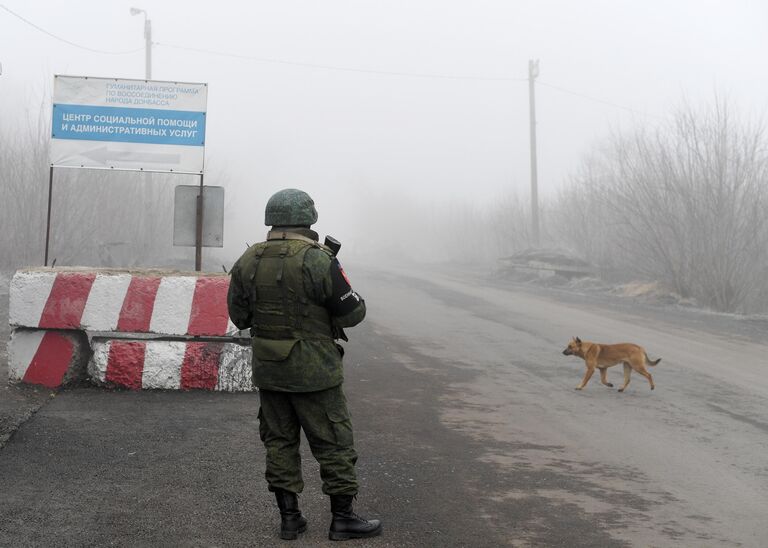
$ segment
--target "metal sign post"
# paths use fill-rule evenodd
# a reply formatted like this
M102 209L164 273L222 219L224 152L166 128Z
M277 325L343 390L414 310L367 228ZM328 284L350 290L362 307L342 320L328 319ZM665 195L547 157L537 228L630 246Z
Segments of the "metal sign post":
M202 176L199 185L176 185L174 196L174 223L173 245L195 247L196 269L201 269L202 247L223 247L224 207L224 188L217 186L205 186Z
M196 220L196 242L195 244L196 250L195 271L201 271L202 255L203 227L204 205L204 192L203 181L204 177L201 173L200 180L200 184L199 193L197 197Z
M53 181L53 177L54 167L50 165L49 176L48 203L47 210L47 219L46 234L45 249L44 266L48 266L49 247L51 219L52 199Z

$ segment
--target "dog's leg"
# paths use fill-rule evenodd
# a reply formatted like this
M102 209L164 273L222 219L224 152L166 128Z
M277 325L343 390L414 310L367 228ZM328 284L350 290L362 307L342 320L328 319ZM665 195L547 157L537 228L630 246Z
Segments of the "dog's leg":
M654 390L655 386L653 381L652 376L648 370L643 366L639 367L641 368L636 368L636 371L640 374L647 378L650 384L650 386L651 390Z
M576 390L582 390L586 385L590 379L594 372L595 368L594 366L587 365L587 370L583 379L580 385L576 387Z
M601 379L601 383L604 385L612 388L613 384L608 382L607 379L607 368L603 367L601 367L600 369L599 367Z
M631 367L628 363L624 362L623 364L624 372L624 383L622 387L617 391L622 392L625 390L628 385L630 381L630 377L632 368Z

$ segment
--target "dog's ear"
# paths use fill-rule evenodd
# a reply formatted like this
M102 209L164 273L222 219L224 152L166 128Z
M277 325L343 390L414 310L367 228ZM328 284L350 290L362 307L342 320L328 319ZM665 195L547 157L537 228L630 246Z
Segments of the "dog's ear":
M578 343L581 343L582 342L580 338L579 337L575 337L575 341Z

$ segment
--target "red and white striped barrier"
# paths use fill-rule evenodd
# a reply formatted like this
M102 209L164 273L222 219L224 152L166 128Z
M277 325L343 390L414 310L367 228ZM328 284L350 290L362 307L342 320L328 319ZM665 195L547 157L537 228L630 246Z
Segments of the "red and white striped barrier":
M224 274L213 274L74 268L41 268L17 271L10 284L9 324L14 328L9 349L9 379L56 388L88 375L98 384L137 389L200 389L230 391L252 391L251 348L234 340L240 334L228 318L227 297L230 277ZM215 339L200 341L199 337Z
M174 336L224 336L238 332L228 317L226 298L230 278L224 274L206 274L129 272L100 269L34 269L17 271L10 284L9 323L13 326L46 329L71 329L95 332L146 333Z
M252 391L251 347L235 343L183 341L127 340L103 340L93 339L92 346L94 351L88 367L91 378L98 384L122 387L132 389L165 389L176 390L199 389L225 391Z
M45 330L33 330L17 329L12 332L8 347L9 367L9 380L55 388L67 384L81 382L86 379L86 366L88 362L89 350L88 340L84 333L75 331L68 332Z

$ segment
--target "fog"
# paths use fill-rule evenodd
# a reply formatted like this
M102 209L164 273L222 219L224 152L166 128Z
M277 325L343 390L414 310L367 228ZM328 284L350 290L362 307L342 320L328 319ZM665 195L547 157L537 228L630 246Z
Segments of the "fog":
M620 189L588 185L590 170L625 178L628 165L613 145L643 133L653 141L660 130L674 150L674 129L690 113L707 136L718 127L704 124L712 112L725 107L729 126L759 140L751 161L764 165L765 139L760 135L768 94L768 78L763 57L768 48L768 5L759 1L540 2L215 2L148 1L28 2L5 0L0 6L0 136L6 154L0 158L5 189L4 266L15 267L41 261L47 184L47 137L54 74L131 78L144 78L144 15L130 16L129 7L145 9L152 24L152 79L208 83L206 183L226 187L225 250L205 250L207 269L230 264L246 245L264 237L263 208L270 195L281 188L298 187L313 195L320 215L316 230L342 240L347 256L360 261L408 260L486 262L531 246L528 205L530 184L528 60L541 60L536 87L538 170L543 246L564 248L593 262L606 261L589 250L603 240L587 231L580 241L565 237L601 219L599 207L592 218L563 225L574 199L573 184L581 180L581 213L602 194ZM111 262L166 266L194 259L193 249L170 249L173 185L198 183L195 177L58 170L54 194L54 250L61 264ZM660 264L659 269L632 273L661 278L676 286L680 269ZM763 196L766 184L764 167L755 168L749 187ZM759 277L766 266L758 252L743 251L758 262L743 266ZM759 224L735 231L728 239L764 233ZM753 201L732 190L734 217L741 218L740 200ZM89 253L109 242L121 244L107 253ZM681 218L687 200L663 218ZM639 233L624 235L623 242L648 240ZM152 255L149 249L160 240L165 247ZM32 163L28 168L10 167L19 162Z

